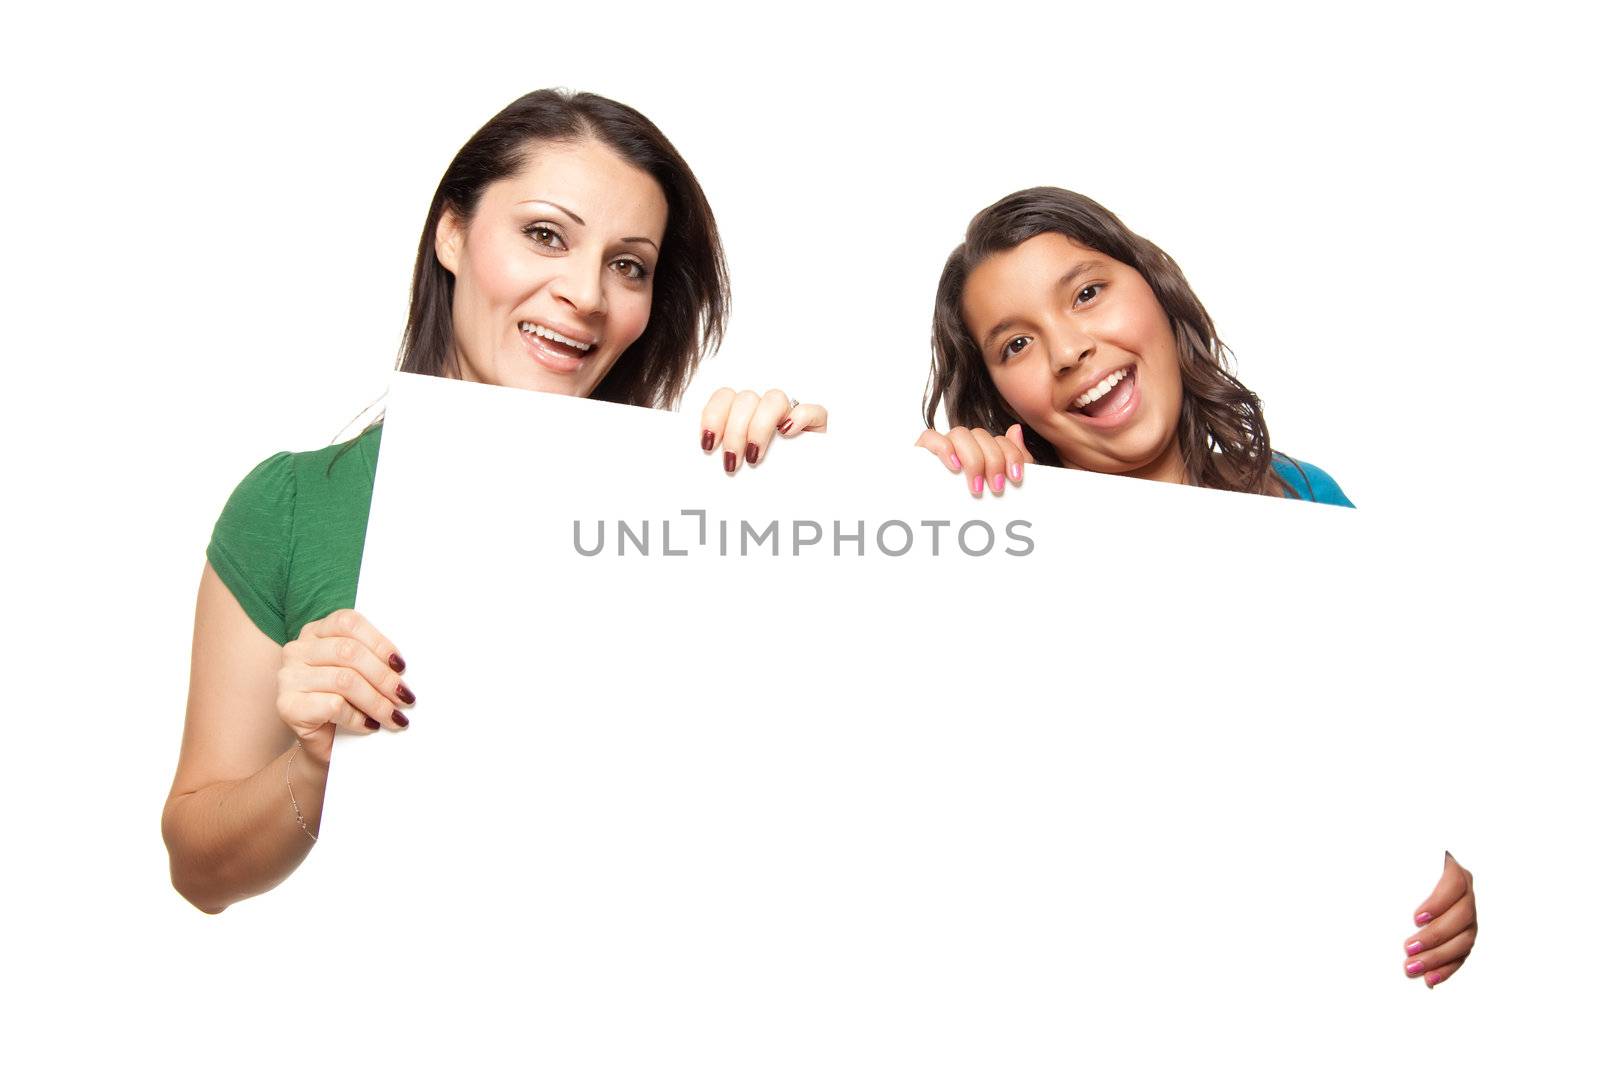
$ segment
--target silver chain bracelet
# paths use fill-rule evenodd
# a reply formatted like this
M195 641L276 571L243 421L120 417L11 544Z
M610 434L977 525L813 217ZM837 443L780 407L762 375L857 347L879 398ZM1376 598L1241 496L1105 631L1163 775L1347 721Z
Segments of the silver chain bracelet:
M317 840L316 835L311 831L303 815L300 807L295 797L290 779L291 768L299 751L303 746L301 740L297 736L294 748L291 752L285 771L285 783L288 790L294 815L297 823L304 833L314 844Z

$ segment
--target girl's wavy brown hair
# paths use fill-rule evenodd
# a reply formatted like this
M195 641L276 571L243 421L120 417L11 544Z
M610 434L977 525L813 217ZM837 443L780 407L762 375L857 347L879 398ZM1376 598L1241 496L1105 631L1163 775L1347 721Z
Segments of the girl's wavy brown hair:
M951 426L979 427L996 434L1021 421L1000 396L979 349L962 319L962 298L970 274L984 259L1045 233L1055 233L1136 269L1151 287L1169 319L1177 347L1182 393L1177 435L1189 484L1274 496L1286 495L1286 486L1272 469L1273 455L1260 399L1229 372L1230 352L1217 336L1211 319L1172 258L1152 242L1131 232L1114 214L1085 196L1058 187L1037 187L1013 193L979 212L968 226L964 241L949 256L937 288L932 335L932 364L924 401L924 419L929 428L942 401ZM1030 452L1043 464L1062 466L1054 447L1024 423L1023 436Z

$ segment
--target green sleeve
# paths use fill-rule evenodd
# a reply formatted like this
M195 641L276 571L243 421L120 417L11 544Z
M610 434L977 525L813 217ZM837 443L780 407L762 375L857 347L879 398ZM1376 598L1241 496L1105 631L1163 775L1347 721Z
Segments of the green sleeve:
M286 640L285 616L296 492L293 454L284 451L262 462L243 479L229 499L216 523L206 555L213 569L257 627L281 646Z

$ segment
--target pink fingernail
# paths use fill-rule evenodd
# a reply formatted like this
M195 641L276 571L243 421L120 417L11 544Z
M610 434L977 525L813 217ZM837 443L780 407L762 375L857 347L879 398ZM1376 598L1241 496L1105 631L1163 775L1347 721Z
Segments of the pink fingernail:
M1011 467L1011 477L1014 483L1020 483L1022 476L1022 467L1020 463L1014 463Z
M947 457L947 463L953 471L960 471L962 467L962 462L960 457L956 452L951 452Z
M1424 977L1425 984L1429 989L1433 988L1439 980L1435 974L1429 974Z
M983 488L983 479L981 475L977 475L972 478L971 489L972 493L976 496L981 496Z
M1414 916L1415 924L1419 926L1423 926L1432 921L1433 917L1430 913L1422 912Z
M1423 950L1423 943L1419 940L1414 940L1405 946L1407 956L1413 956L1419 953Z
M995 474L990 481L991 490L996 495L1002 494L1004 488L1004 477L1000 474Z
M1422 972L1425 969L1423 960L1413 960L1407 963L1405 970L1408 974L1415 975Z

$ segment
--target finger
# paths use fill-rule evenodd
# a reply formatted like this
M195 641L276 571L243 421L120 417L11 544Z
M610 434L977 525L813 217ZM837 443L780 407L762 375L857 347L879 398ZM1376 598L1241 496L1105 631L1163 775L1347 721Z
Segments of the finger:
M309 739L326 726L331 725L359 733L369 733L381 728L381 723L352 705L337 693L322 691L295 691L280 699L280 713L302 739Z
M1424 973L1423 978L1425 983L1430 989L1447 979L1459 969L1465 961L1464 959L1452 962Z
M795 404L778 424L778 433L784 437L791 437L803 432L826 432L828 417L827 409L821 405L813 404Z
M309 666L347 667L358 671L369 685L391 702L404 706L415 705L416 697L391 665L382 661L369 648L352 637L335 637L302 642L297 646L297 657Z
M408 717L394 702L372 686L360 673L347 666L307 666L299 669L298 675L293 681L297 689L307 692L335 693L364 717L394 729L403 729L409 725Z
M986 461L983 451L971 431L963 427L952 427L948 435L949 440L960 459L969 492L976 497L982 496L986 475Z
M760 403L760 397L752 391L745 390L735 395L725 424L722 445L724 470L729 474L733 474L745 460L744 452L748 442L747 438L749 425Z
M746 443L743 455L747 464L755 465L765 456L776 428L787 416L790 406L788 397L781 390L770 390L762 395L749 424Z
M1417 926L1423 926L1445 911L1466 893L1470 885L1470 875L1459 864L1450 853L1446 852L1443 872L1439 881L1429 897L1415 910L1414 921Z
M939 458L946 467L954 473L963 470L963 463L952 442L944 435L930 428L923 431L913 446L926 449Z
M1001 495L1005 487L1005 474L1006 464L1004 455L996 438L981 428L974 428L971 435L982 453L984 462L984 481L993 495Z
M1003 457L1004 477L1014 485L1020 485L1022 480L1023 454L1017 447L1014 441L1008 436L993 438Z
M405 661L394 644L362 615L353 609L341 609L308 624L301 629L300 640L304 641L311 638L353 637L365 645L381 661L388 664L395 672L402 673L406 670Z
M1007 429L1006 436L1021 453L1023 462L1029 464L1037 462L1026 445L1022 426L1019 422Z
M1447 908L1444 913L1434 918L1406 940L1405 948L1409 957L1436 947L1450 940L1476 923L1475 902L1474 894L1469 890L1462 897Z
M1450 963L1459 963L1469 955L1475 942L1476 927L1475 924L1436 948L1408 958L1405 964L1405 970L1408 976L1415 978Z
M736 394L732 389L724 387L716 390L708 400L702 412L700 441L702 450L708 453L713 451L722 438L726 420Z

